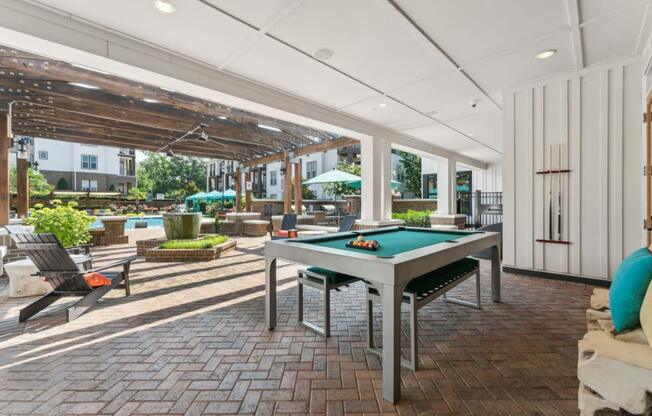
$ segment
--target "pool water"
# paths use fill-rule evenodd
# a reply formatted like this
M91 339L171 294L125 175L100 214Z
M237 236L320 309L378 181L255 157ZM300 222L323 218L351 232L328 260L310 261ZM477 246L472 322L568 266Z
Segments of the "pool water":
M163 228L162 216L147 216L145 217L131 217L127 218L125 225L125 229L134 229L136 222L144 221L148 223L147 228ZM88 227L91 229L102 228L103 224L100 216Z

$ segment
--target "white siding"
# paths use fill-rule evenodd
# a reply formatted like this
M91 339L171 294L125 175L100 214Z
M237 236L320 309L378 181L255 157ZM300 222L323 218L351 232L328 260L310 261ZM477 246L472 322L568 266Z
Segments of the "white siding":
M643 217L642 176L642 73L639 63L627 63L586 71L504 92L504 117L505 147L504 162L505 189L504 264L512 266L610 279L624 256L643 244L644 234L641 226ZM562 239L570 241L570 245L537 243L535 239L548 237L549 199L550 186L555 197L559 188L558 175L535 175L536 171L550 168L550 146L554 148L553 170L558 166L558 145L562 150L562 167L573 171L560 177L563 197ZM556 219L552 221L556 230Z

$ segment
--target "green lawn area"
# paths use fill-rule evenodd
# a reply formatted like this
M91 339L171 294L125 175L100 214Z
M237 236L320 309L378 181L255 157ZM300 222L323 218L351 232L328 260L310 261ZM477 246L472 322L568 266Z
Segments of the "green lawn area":
M173 240L163 243L158 247L161 249L209 249L214 247L227 241L229 237L221 235L209 235L196 240Z

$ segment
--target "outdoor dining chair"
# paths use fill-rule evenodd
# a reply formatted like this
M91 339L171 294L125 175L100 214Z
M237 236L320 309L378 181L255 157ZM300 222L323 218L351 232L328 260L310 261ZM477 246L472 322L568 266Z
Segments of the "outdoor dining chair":
M330 291L337 290L343 286L347 286L361 279L355 277L331 271L326 269L313 267L299 270L297 276L298 298L298 323L303 326L325 337L330 337ZM323 294L324 308L324 328L304 319L304 285L320 290ZM352 230L355 224L356 215L347 215L342 218L338 232L347 232Z
M284 214L282 220L280 229L275 232L272 232L271 236L271 240L284 239L292 237L296 237L297 214Z

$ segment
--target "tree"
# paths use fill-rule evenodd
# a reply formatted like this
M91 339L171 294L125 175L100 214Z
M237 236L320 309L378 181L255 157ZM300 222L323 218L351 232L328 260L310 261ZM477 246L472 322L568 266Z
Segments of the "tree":
M163 154L151 152L146 152L146 159L140 162L137 167L137 172L138 188L145 191L155 193L162 193L166 194L180 190L187 191L187 184L191 181L202 186L206 183L206 168L202 159L185 157L175 157L169 158Z
M196 194L200 192L200 188L196 185L194 181L191 180L187 183L186 188L186 195L192 195Z
M323 189L327 194L336 196L339 195L345 195L360 194L360 189L353 188L345 183L342 182L338 183L331 183L323 185ZM343 160L337 164L336 169L345 172L350 173L354 175L361 176L361 169L360 165Z
M421 198L422 190L421 157L414 154L402 151L397 152L401 158L405 174L405 186L408 191L414 193L415 197Z
M68 184L67 180L63 177L61 177L58 181L56 187L57 189L62 190L67 190L69 185Z
M44 176L39 172L28 167L28 172L29 192L30 196L37 195L42 195L50 193L52 189L52 186L48 184L48 183ZM10 169L10 192L17 192L16 178L17 172L15 167Z

